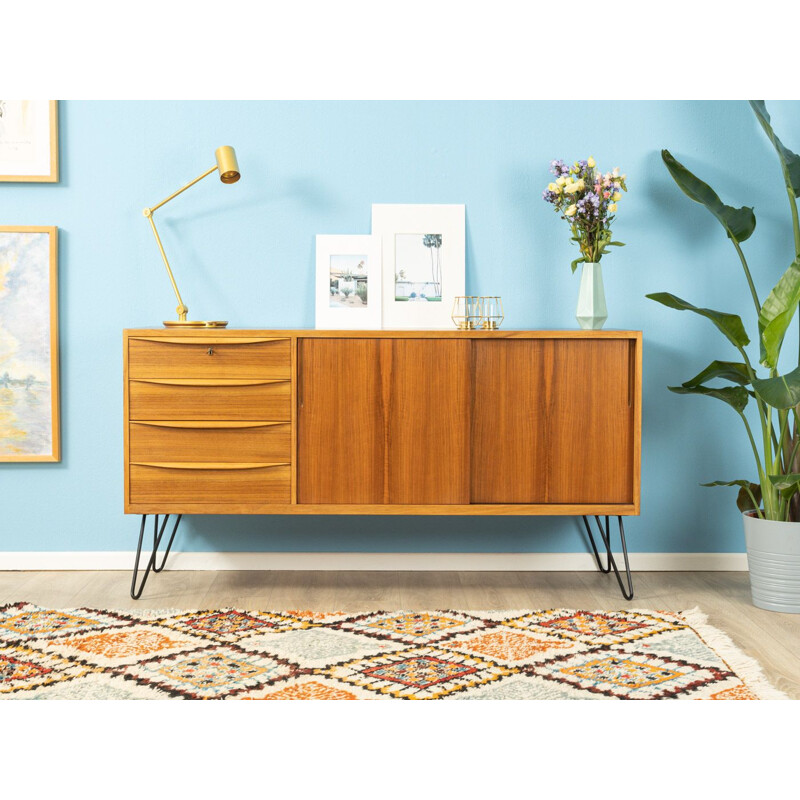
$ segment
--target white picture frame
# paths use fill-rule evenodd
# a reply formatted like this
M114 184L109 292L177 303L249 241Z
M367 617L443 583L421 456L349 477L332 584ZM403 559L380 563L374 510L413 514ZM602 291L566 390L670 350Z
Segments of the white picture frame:
M383 271L383 327L403 329L436 329L453 327L451 316L455 297L465 295L465 206L461 204L372 204L372 234L381 238Z
M316 235L316 328L335 330L381 329L382 286L381 238L370 235Z

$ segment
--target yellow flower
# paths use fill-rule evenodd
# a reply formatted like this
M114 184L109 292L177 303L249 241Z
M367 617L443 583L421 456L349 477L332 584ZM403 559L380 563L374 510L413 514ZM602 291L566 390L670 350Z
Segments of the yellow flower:
M578 181L571 183L564 188L565 193L576 193L582 191L585 187L585 183L583 179L578 180Z
M565 211L565 216L574 216L577 210L577 206L578 205L574 204L568 207Z
M551 182L552 183L549 183L547 187L548 191L556 193L560 193L561 189L560 186L555 183Z
M587 164L589 168L594 168L596 165L594 158L590 156L587 161Z
M616 192L612 195L612 199L615 203L620 200L622 196L621 192Z
M567 183L567 179L562 176L557 179L555 183L560 187L562 187Z
M616 203L611 203L613 204L609 204L608 209L609 213L614 213L617 211L617 207Z

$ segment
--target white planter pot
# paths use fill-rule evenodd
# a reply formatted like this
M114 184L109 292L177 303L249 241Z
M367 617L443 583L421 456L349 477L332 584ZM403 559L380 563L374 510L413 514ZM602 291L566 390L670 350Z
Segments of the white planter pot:
M763 520L746 512L743 517L753 605L763 609L787 613L800 613L800 523Z
M576 318L581 328L598 330L602 328L607 318L607 313L601 267L600 263L583 263L580 282L579 295L576 314Z

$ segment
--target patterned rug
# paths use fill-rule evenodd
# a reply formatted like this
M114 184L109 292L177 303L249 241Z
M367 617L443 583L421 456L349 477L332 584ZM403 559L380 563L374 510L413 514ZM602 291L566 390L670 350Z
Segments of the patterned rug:
M193 611L116 611L85 608L57 610L21 603L0 607L0 699L264 699L268 700L437 699L693 699L740 700L785 698L765 680L757 663L739 651L726 635L709 626L698 608L687 612L542 610L319 613L304 611L258 612L229 609Z

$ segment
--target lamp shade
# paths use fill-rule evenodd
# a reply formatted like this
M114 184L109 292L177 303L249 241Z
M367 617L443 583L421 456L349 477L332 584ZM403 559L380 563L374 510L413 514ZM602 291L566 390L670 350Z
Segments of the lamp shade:
M234 183L240 179L240 172L234 148L230 146L220 146L215 152L216 159L221 181L227 184Z

